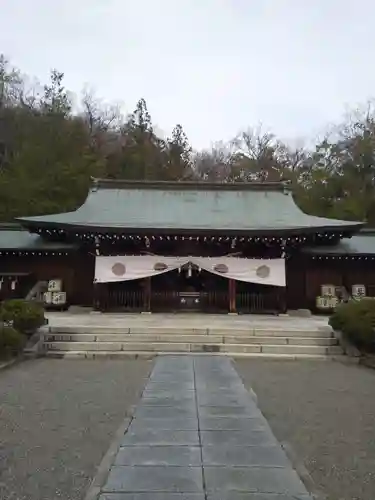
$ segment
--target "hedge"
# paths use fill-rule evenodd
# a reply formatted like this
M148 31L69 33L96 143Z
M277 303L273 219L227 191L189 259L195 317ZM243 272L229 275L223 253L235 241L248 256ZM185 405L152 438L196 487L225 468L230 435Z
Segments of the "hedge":
M365 298L357 301L353 300L339 305L329 319L329 324L333 329L342 333L345 338L360 350L364 352L375 352L375 300L370 298Z
M26 341L26 337L12 327L8 326L0 326L0 359L6 359L14 356L21 352L24 346Z
M22 300L24 299L15 299L4 301L0 306L0 324L4 323L6 325L11 326L17 330L22 334L30 336L40 327L45 323L44 310L43 306L37 302Z

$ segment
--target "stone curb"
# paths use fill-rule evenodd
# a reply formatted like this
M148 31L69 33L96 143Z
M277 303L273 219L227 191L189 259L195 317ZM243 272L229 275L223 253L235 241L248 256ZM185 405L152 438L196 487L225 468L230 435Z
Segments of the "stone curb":
M131 416L126 417L118 428L112 441L107 451L103 457L97 469L96 473L89 486L83 500L97 500L106 481L119 449L125 433L126 433L132 421L137 405L141 399L143 394L144 388L143 388L137 403L131 407ZM147 381L144 386L145 387L147 385Z
M251 386L250 388L246 388L246 389L257 406L259 406L258 401L258 397L255 391L254 391ZM236 369L234 361L235 361L234 357L232 358L231 359L231 364L232 368L236 371L237 375L238 373ZM243 379L240 377L241 382L244 386L245 387Z
M0 362L0 371L8 369L20 362L21 362L23 358L17 357L18 358L14 358L8 361L2 362Z
M112 465L119 449L124 436L132 420L132 417L125 419L117 430L114 438L109 448L105 454L87 491L84 500L97 500L101 492L101 490L107 478Z
M257 406L258 404L258 397L254 390L251 387L248 391L251 397L254 401Z
M38 359L44 357L44 355L43 354L35 353L31 353L25 352L20 355L8 361L1 363L0 364L0 371L8 369L18 364L34 359Z
M373 356L362 356L358 361L359 365L362 366L367 367L365 368L375 369L375 357Z
M285 442L280 442L281 446L298 475L308 491L312 496L312 500L327 500L327 496L320 490L316 486L315 482L303 463L299 458L297 454L294 450L290 443L283 441Z

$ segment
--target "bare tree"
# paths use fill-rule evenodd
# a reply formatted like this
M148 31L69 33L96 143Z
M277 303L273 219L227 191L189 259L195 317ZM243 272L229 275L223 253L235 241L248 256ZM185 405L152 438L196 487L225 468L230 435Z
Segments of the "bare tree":
M263 132L262 127L260 126L256 128L250 128L237 135L232 141L233 155L231 174L232 179L236 181L247 182L257 180L279 180L280 176L278 160L278 151L280 146L274 135L268 132Z
M226 144L223 142L216 142L210 150L205 150L195 153L193 157L193 163L192 167L195 177L204 181L219 182L227 182L230 175L232 159L232 148L230 144Z

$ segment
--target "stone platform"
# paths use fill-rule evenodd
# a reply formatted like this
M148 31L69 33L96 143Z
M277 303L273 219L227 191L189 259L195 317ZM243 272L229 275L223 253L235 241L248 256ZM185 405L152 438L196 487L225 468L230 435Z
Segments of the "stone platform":
M101 489L99 500L245 500L313 500L295 471L259 409L255 400L244 387L229 359L213 357L169 357L163 356L158 359L134 416L126 432L121 438L120 446Z
M245 315L182 313L172 314L152 314L142 313L138 314L85 312L81 313L61 312L46 312L51 327L101 327L109 329L115 328L120 329L155 327L173 328L224 329L247 330L251 329L284 331L291 330L310 331L329 326L327 317L321 316L299 317L284 315Z
M326 318L316 317L303 318L286 316L280 316L180 314L95 314L48 313L49 325L42 329L44 351L48 356L78 358L103 357L120 358L126 356L147 356L167 353L178 354L191 353L198 354L213 353L217 355L269 357L280 357L291 358L302 357L327 358L341 355L342 351L328 324Z

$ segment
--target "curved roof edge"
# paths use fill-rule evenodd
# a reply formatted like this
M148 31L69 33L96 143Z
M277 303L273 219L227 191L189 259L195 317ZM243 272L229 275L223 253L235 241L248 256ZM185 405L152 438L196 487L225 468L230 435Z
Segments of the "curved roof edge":
M36 229L46 230L58 228L63 231L80 232L118 234L127 234L131 235L138 234L146 235L150 236L156 233L162 235L184 235L188 234L201 235L208 234L222 236L222 235L231 236L270 235L281 236L285 234L290 235L312 234L320 231L340 233L345 237L352 235L360 231L363 225L362 223L341 221L342 224L326 224L308 226L276 228L272 227L241 229L215 228L191 228L147 227L113 226L93 224L82 224L63 222L45 221L22 219L18 219L24 228L32 232Z
M325 256L329 257L338 256L375 256L375 234L374 230L363 230L350 238L341 239L337 244L326 246L305 247L302 252L315 256Z
M241 236L274 234L280 235L327 232L338 233L341 237L358 232L364 223L357 221L345 221L309 215L303 212L296 204L288 182L214 183L115 180L111 179L93 179L93 183L85 201L76 211L33 217L22 217L16 219L23 227L35 232L54 229L70 232L88 231L92 233L102 233L153 234L157 232L161 234L209 234Z
M49 241L36 234L32 234L26 230L19 227L3 226L0 229L0 252L9 251L18 252L22 251L23 252L66 252L75 251L79 248L77 244L73 243Z

